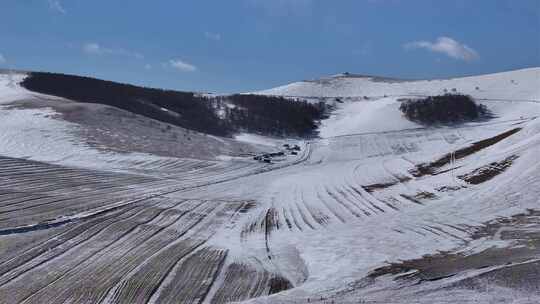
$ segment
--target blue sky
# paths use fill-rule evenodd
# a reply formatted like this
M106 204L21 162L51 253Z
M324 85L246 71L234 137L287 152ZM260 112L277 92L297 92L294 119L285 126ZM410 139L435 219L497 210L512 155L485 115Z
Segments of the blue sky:
M540 65L540 0L534 0L275 0L189 0L0 0L0 67L72 73L155 87L216 92L241 92L268 88L298 80L311 79L343 72L410 78L437 78L494 72Z

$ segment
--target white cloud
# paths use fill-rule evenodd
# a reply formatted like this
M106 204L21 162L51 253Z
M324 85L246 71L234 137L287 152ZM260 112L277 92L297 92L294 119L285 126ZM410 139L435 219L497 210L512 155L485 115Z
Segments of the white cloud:
M7 62L6 58L2 55L4 54L0 54L0 64L3 64Z
M144 57L143 55L137 52L130 51L122 48L110 48L104 47L97 43L87 43L83 45L83 52L90 55L116 55L136 58L137 59L143 59Z
M455 59L467 61L471 61L479 58L478 52L468 46L457 41L449 37L443 37L445 36L437 38L436 42L422 41L417 41L408 43L403 46L407 49L426 49L433 52L443 53L444 54Z
M51 9L57 12L62 14L66 14L67 12L60 1L61 0L48 0L49 5L50 9Z
M103 54L104 51L103 50L98 43L88 43L83 46L83 51L88 54L92 54L97 55Z
M183 61L179 59L171 59L170 61L169 59L168 65L171 67L184 72L193 72L197 70L197 67L193 65Z
M209 32L205 32L204 34L207 39L216 41L220 41L221 39L221 35L218 33Z
M152 69L152 65L151 64L147 64L143 67L147 70L148 70Z

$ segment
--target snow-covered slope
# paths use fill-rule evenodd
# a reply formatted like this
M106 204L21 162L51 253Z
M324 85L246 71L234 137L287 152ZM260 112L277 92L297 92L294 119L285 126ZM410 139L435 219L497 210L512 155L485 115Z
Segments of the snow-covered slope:
M12 102L15 100L21 99L29 96L30 94L28 91L18 85L27 75L19 73L14 73L8 72L10 73L0 73L0 104Z
M224 167L220 159L243 154L257 153L260 149L256 145L199 133L157 121L116 108L104 105L76 103L62 98L32 92L22 87L19 83L27 76L23 72L0 73L0 152L0 156L22 158L56 164L103 170L168 176L185 175L182 169L204 165L215 170L230 169L230 162L226 162ZM245 163L245 154L243 158L233 158L241 163L237 166L248 171L252 169L251 162Z
M540 102L540 67L500 73L443 80L417 81L405 81L389 80L378 78L341 75L321 80L298 82L257 93L293 97L302 97L309 100L324 101L337 107L330 119L323 121L319 131L322 138L342 135L359 133L389 131L421 127L401 116L399 108L401 98L435 95L456 92L470 95L479 102L485 104L497 117L493 122L537 117L540 113L539 107L534 105Z
M224 158L217 163L186 158L173 163L146 153L147 159L132 160L133 154L108 153L87 157L100 164L98 173L4 157L9 156L36 158L66 166L72 164L58 158L74 159L98 152L80 144L80 139L68 131L76 126L52 119L46 110L2 108L3 121L9 129L0 139L7 148L0 147L0 167L4 183L0 187L0 268L0 303L134 303L228 303L233 302L272 303L538 303L540 299L540 205L540 137L539 68L441 81L399 82L342 75L325 81L298 83L264 92L335 102L334 115L321 123L321 138L300 142L296 157L289 151L266 164L247 157L241 160ZM401 96L439 94L455 87L458 92L471 94L494 111L495 119L450 127L424 127L404 119L398 110ZM146 168L155 173L172 167L176 175L137 175L144 171L130 170L131 176L118 175L117 166ZM59 227L46 227L38 231L28 231L52 220L82 219ZM243 133L239 140L280 145L285 143ZM26 98L10 88L3 91L19 98ZM40 148L43 143L58 143L58 147Z
M477 76L440 80L403 81L388 80L370 77L354 77L341 75L319 80L298 82L263 91L257 92L259 94L298 97L377 97L401 95L426 95L443 94L446 89L449 93L454 89L458 92L472 95L476 98L507 99L520 100L540 100L540 90L538 89L540 81L540 68L531 68L513 71Z

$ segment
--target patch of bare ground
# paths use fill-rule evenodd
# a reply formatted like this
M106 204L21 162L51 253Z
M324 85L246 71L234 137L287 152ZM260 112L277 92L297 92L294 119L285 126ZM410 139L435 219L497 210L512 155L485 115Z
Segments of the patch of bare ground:
M443 186L435 189L436 191L441 192L447 192L456 191L461 189L465 187L462 186Z
M249 201L242 205L243 206L239 209L239 213L247 213L248 211L256 206L255 202L251 201Z
M222 286L218 290L211 301L212 304L223 303L227 303L246 300L252 298L274 294L294 287L288 280L280 276L264 270L258 270L249 265L238 263L232 263L227 268L225 272L225 279Z
M413 195L401 194L399 195L402 197L414 203L422 205L424 200L431 200L439 198L433 193L425 191L421 191Z
M506 240L519 237L524 232L516 234L511 232L514 230L525 230L527 236L540 239L540 210L528 209L526 212L509 217L498 218L488 222L482 227L476 230L472 235L472 239L479 239L495 235L500 229L507 227L511 227L511 229L504 229L500 234L501 239ZM530 226L530 231L526 230ZM538 227L538 231L534 229Z
M269 285L270 283L269 295L270 295L293 288L293 287L290 281L282 277L276 276L271 279Z
M497 135L493 137L482 140L474 143L469 146L457 150L451 153L449 153L438 159L434 161L427 163L419 164L409 172L415 177L421 177L427 175L436 175L439 169L448 164L454 159L456 160L464 158L475 153L491 146L519 132L523 128L515 128Z
M414 197L417 199L436 199L437 197L438 196L433 193L425 191L421 191L423 192L418 192Z
M433 255L427 255L420 258L394 263L375 269L363 280L358 281L358 287L364 287L374 282L376 278L386 275L393 275L395 280L422 283L422 282L439 280L454 276L465 271L491 267L495 268L476 277L465 279L452 284L455 286L474 286L473 281L477 286L482 278L484 284L487 278L492 283L512 288L520 288L526 285L528 289L540 292L540 263L537 259L540 255L540 211L530 210L526 213L506 218L502 218L486 223L484 227L479 228L472 236L473 240L483 238L492 239L500 241L508 241L508 247L491 247L481 251L472 253L465 250L458 252L443 252ZM532 284L526 284L526 280L537 280Z
M487 181L502 173L511 166L518 156L513 155L499 162L493 162L487 165L478 168L469 173L462 175L458 176L458 178L470 184L476 185Z
M396 176L396 180L394 181L382 183L376 183L362 186L362 187L366 192L373 193L373 192L391 187L400 183L404 183L409 181L413 178L411 178L407 176Z
M488 288L489 285L495 285L513 289L534 294L540 294L540 261L531 261L519 264L510 264L504 267L496 269L483 273L476 277L468 278L453 284L449 287L475 289L480 290Z

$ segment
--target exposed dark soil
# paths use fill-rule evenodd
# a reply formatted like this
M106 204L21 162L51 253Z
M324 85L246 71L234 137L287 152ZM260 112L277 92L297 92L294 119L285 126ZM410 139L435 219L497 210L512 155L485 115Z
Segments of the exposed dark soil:
M502 161L498 162L493 162L485 166L478 168L467 174L458 176L458 178L463 180L470 184L474 184L475 185L480 184L489 180L502 173L512 165L514 160L516 160L518 157L514 155L509 157L508 157Z
M241 213L247 213L248 211L256 206L255 202L251 201L248 202L243 205L239 211Z
M282 277L273 277L270 281L270 286L269 295L270 295L293 288L293 286L290 281Z
M386 183L379 183L362 186L363 189L369 193L372 193L376 191L376 190L380 190L388 188L398 184L398 182L390 182Z
M411 196L413 195L401 194L400 195L400 196L416 204L423 205L423 204L417 196L418 195Z
M484 289L487 283L517 290L529 292L535 294L540 293L540 261L533 261L515 265L511 265L484 273L476 277L464 279L448 287L453 287L471 289L476 289L480 290Z
M528 209L526 213L518 214L511 217L498 218L494 220L488 222L482 227L476 230L472 236L473 239L479 239L484 237L488 237L494 235L500 228L505 227L512 227L515 229L524 228L530 225L532 227L538 227L539 229L538 233L533 234L534 230L529 231L528 235L540 239L540 210L536 210ZM510 231L513 230L507 230L502 232L501 233L501 239L510 239L518 237L519 233L516 235Z
M411 178L407 176L396 176L397 180L395 181L388 182L384 183L378 183L362 186L362 188L366 191L370 193L375 192L375 191L385 189L391 187L400 183L403 183L411 180Z
M507 218L498 219L487 223L473 234L472 239L489 238L494 238L513 242L516 246L506 247L492 247L476 253L469 254L454 252L444 252L434 255L428 255L421 258L394 263L373 270L363 282L369 282L378 277L385 275L396 275L395 280L411 280L419 282L438 280L453 276L463 271L496 266L505 267L482 275L482 276L495 278L495 273L501 274L496 276L498 281L508 287L522 287L527 277L537 280L540 276L540 263L534 260L540 257L540 211L531 210L527 213L520 214ZM539 285L536 281L528 285L540 293ZM517 263L527 263L527 261L534 261L526 266ZM469 286L469 283L462 282L458 285Z
M438 196L433 193L425 191L421 191L423 192L419 192L414 196L415 198L420 200L424 199L436 199L437 197Z
M434 189L437 190L439 192L448 192L455 191L459 190L463 188L462 186L444 186Z
M416 166L417 167L409 172L415 177L419 177L427 175L435 175L439 169L446 165L450 164L453 158L456 160L464 158L475 153L491 146L515 134L521 130L521 128L515 128L490 138L485 139L474 143L467 147L457 150L452 153L449 153L438 159L429 163L420 164Z

